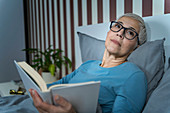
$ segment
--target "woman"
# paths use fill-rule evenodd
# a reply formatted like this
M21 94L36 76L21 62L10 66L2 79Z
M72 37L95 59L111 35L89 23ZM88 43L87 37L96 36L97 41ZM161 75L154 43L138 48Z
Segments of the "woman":
M88 61L84 63L76 70L70 74L58 81L48 85L49 86L55 84L70 83L74 83L90 81L101 81L101 85L100 89L98 103L100 104L103 113L140 113L146 100L147 82L144 74L134 63L127 62L127 58L139 45L143 44L146 40L146 32L144 22L140 16L133 14L125 14L116 21L112 21L110 27L110 31L108 31L105 43L105 50L102 62L100 61ZM71 104L65 100L65 99L58 95L56 95L56 102L61 106L56 106L50 105L42 101L35 90L30 89L30 92L33 98L34 103L39 112L43 112L66 113L74 113L75 111Z

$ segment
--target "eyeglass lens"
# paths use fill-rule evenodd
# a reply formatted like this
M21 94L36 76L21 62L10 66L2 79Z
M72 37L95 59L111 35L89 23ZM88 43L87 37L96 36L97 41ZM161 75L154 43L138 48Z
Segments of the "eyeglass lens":
M111 29L112 31L117 32L118 32L122 29L124 29L124 34L126 38L130 40L134 39L137 34L136 33L136 32L129 28L125 28L124 26L117 22L112 22Z

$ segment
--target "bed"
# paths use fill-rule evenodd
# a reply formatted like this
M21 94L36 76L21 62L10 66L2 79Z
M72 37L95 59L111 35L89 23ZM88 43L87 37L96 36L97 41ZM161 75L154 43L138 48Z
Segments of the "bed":
M137 49L128 57L128 61L137 64L145 73L147 79L148 85L147 98L145 106L142 112L145 113L166 113L170 112L170 98L169 100L170 92L170 67L169 69L170 61L170 21L169 23L170 18L170 14L165 14L163 15L146 17L142 18L144 19L147 31L147 37L148 39L146 43ZM76 57L77 62L76 66L78 67L80 64L88 60L102 60L102 56L104 52L105 46L104 47L105 40L110 23L108 22L109 23L104 23L100 24L77 27L77 44L77 53L77 59Z
M170 98L169 100L170 92L170 67L169 69L170 61L170 21L169 23L170 18L170 14L164 14L164 15L145 17L144 18L147 30L148 42L143 45L137 49L128 57L128 61L137 64L145 73L147 77L148 85L147 100L144 108L143 109L142 113L165 113L170 112ZM84 62L88 60L101 60L104 50L105 46L104 45L107 32L109 29L109 22L100 24L84 26L76 28L76 41L75 45L76 51L76 67L80 66ZM26 95L21 95L23 96L18 96L0 97L0 111L3 113L14 113L25 112L23 113L30 112L38 112L33 105L31 99Z

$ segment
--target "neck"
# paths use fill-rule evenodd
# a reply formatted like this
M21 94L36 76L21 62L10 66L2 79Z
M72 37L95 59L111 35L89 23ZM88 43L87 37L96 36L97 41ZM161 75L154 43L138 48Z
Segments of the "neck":
M105 50L105 51L102 62L101 67L108 67L106 68L110 67L114 67L119 65L125 62L126 62L127 57L123 57L119 58L121 57L116 57L116 56L111 54L106 51L108 50Z
M108 60L103 60L101 66L102 67L107 67L105 68L113 67L117 66L125 62L127 61L125 60L118 60L120 61L116 60L110 60L112 61Z

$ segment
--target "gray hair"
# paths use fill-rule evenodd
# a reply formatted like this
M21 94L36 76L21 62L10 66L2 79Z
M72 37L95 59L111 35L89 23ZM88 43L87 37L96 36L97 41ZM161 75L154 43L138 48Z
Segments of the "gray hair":
M139 33L139 45L140 45L144 44L147 40L147 36L146 29L144 21L141 17L136 14L131 13L127 13L125 14L120 17L119 18L119 19L123 17L129 17L134 19L138 21L139 21L140 30Z

